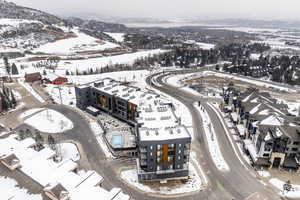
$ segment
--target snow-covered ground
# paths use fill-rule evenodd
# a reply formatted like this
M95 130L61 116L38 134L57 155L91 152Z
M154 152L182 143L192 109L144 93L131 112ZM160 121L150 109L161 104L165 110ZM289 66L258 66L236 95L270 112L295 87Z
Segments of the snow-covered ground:
M50 84L48 84L45 89L57 104L61 104L66 105L76 106L76 102L75 89L74 87L63 86L59 86Z
M31 109L24 112L18 117L22 119L29 117L29 116L34 114L40 111L44 110L44 108L33 108L35 109Z
M173 195L194 192L202 189L202 182L195 168L191 162L189 165L189 173L190 178L188 179L187 183L181 183L179 182L174 185L169 185L169 181L166 185L161 185L157 188L158 187L151 187L148 185L138 182L137 170L135 169L125 170L121 172L121 178L127 183L140 190L144 192L163 195Z
M282 99L277 99L278 101L278 103L282 103L287 105L288 107L288 112L293 115L298 116L300 113L300 101L294 102L286 101Z
M62 157L62 159L66 161L69 160L78 161L80 159L80 155L79 153L76 145L72 143L62 143L60 144L59 144L61 149Z
M210 71L203 71L205 72L197 73L197 75L201 76L205 76L212 75L223 78L228 78L234 80L238 80L252 84L263 87L268 88L272 88L277 89L283 91L291 92L295 92L298 91L284 86L280 86L279 84L274 84L273 82L269 81L270 82L265 81L257 80L253 78L239 76L223 73L216 72Z
M45 109L40 111L34 112L37 110L33 111L27 111L30 113L34 113L34 114L25 119L23 117L25 123L36 128L37 129L42 132L49 133L60 133L64 132L73 128L73 124L70 120L60 113L56 111L49 109Z
M31 23L40 23L42 22L32 20L18 19L2 18L0 20L0 25L5 25L14 27L18 27L20 24Z
M208 50L215 48L215 45L213 44L208 43L196 42L196 43L201 49Z
M24 81L19 79L19 81L20 85L21 85L30 93L41 103L44 103L45 101L31 86L29 83L24 82Z
M269 177L271 176L269 172L268 171L260 170L256 172L262 177L266 177L264 178Z
M96 70L107 66L107 65L120 64L133 64L136 59L161 53L165 52L165 50L156 49L154 50L146 50L133 53L129 53L115 56L102 57L98 58L94 58L79 60L74 60L62 61L58 63L58 67L55 71L56 74L59 75L65 76L67 70L70 72L76 73L76 69L79 72L87 71L90 69ZM19 60L19 61L15 63L18 67L20 74L20 75L24 75L26 73L41 72L42 73L44 69L43 67L41 68L35 68L31 65L38 63L36 62L27 62L23 60ZM24 69L22 70L20 66L23 65Z
M186 75L182 75L168 76L165 80L165 82L173 86L178 87L182 90L192 94L196 96L198 96L202 97L202 95L188 86L188 85L183 83L184 80L189 79L187 78L193 74L184 74Z
M0 184L1 200L41 200L43 199L41 195L31 194L29 194L27 190L19 187L17 182L14 180L9 178L1 177L0 175Z
M208 145L209 151L213 160L213 161L218 169L224 171L229 171L230 169L223 156L220 149L217 136L214 129L213 124L212 124L210 119L209 116L206 111L202 106L200 107L195 104L195 107L199 112L201 116L203 122L203 126L205 133L206 138Z
M122 33L117 33L103 32L108 35L114 39L118 42L123 42L124 40L124 35L126 34Z
M72 30L76 37L73 37L66 39L59 40L51 43L48 43L34 50L34 52L41 52L49 54L62 55L66 55L87 51L101 51L106 49L110 49L114 48L119 47L119 45L106 41L102 41L79 31L78 29L74 29Z
M280 190L280 195L286 197L293 199L299 199L300 197L300 185L293 185L292 183L292 187L291 191L287 192L288 191L283 191L283 186L286 182L280 180L276 178L272 178L268 181L272 184L278 189Z

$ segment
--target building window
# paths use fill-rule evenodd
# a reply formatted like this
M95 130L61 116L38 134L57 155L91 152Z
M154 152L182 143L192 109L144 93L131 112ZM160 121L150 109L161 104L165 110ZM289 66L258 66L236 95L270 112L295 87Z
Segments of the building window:
M153 153L151 151L150 154L151 158L153 155Z
M178 153L181 154L181 150L179 150Z
M292 148L292 151L298 151L298 148Z
M181 158L181 156L178 156L178 160L182 159Z
M299 143L300 142L296 141L292 144L295 145L299 145Z
M150 149L153 150L153 145L152 146L151 144Z
M157 169L157 171L161 170L161 168L158 164Z
M157 150L160 150L161 149L161 145L157 145Z
M178 144L179 147L183 146L181 145L183 144Z

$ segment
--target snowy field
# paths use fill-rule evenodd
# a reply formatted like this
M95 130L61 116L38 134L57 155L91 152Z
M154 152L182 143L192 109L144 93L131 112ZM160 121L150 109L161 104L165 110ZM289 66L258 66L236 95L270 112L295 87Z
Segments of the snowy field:
M202 189L202 182L195 168L191 162L189 165L189 173L190 178L188 179L187 183L182 183L178 182L177 184L173 185L167 185L171 182L168 182L165 186L161 184L158 188L156 187L151 187L148 185L141 183L138 182L137 170L135 169L125 170L121 172L121 179L122 179L127 183L136 188L144 192L163 195L173 195L194 192Z
M123 42L124 40L124 35L126 34L122 33L117 33L103 32L108 35L114 39L118 42Z
M213 44L208 43L196 42L196 43L201 49L208 50L216 48L215 47L215 45Z
M196 105L194 105L195 107L199 112L201 116L203 122L203 126L205 133L206 138L208 145L209 151L213 160L213 161L218 169L222 171L229 171L230 169L223 156L220 149L217 136L214 129L213 124L212 124L210 119L209 116L206 111L202 106L200 107L199 107Z
M71 38L55 41L57 42L51 42L44 45L34 50L34 52L42 52L47 54L64 55L68 55L82 52L87 51L100 51L114 48L119 47L119 45L106 41L102 41L77 30L79 29L73 29L72 32L77 36Z
M50 84L48 84L45 89L57 104L61 104L65 105L76 106L76 102L75 89L74 87L62 86L58 86Z
M24 119L24 115L23 118L25 123L31 126L32 126L42 132L49 133L60 133L64 132L73 128L73 124L70 120L60 113L56 111L49 109L43 109L45 110L33 111L29 111L29 113L33 113L28 118ZM27 115L28 117L28 112Z
M3 177L0 176L0 186L1 196L1 200L41 200L43 199L41 195L29 194L27 190L25 189L21 189L16 181L12 179Z
M76 69L80 72L86 71L92 69L94 70L102 68L108 66L106 65L121 64L133 64L136 59L144 57L162 53L166 51L164 50L156 49L154 50L149 50L141 51L133 53L129 53L120 55L105 57L87 59L79 60L72 60L62 61L58 63L58 66L55 72L58 76L59 75L65 76L67 70L70 72L76 73ZM36 62L27 62L23 60L18 60L20 61L15 63L18 67L21 76L27 73L39 72L43 73L44 68L35 68L31 65L38 63ZM21 65L25 66L23 70L21 69Z

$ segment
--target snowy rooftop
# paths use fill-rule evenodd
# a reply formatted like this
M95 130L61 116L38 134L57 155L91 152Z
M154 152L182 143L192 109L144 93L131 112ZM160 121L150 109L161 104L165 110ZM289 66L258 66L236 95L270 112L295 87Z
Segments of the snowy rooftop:
M142 126L139 130L140 140L156 140L156 141L191 137L188 132L186 128L182 125L180 125L179 121L175 115L170 105L170 101L166 99L155 93L144 91L139 88L127 86L113 79L109 78L105 78L88 84L92 87L102 92L115 96L119 97L129 102L138 106L137 110L140 114L136 121Z
M78 197L78 195L82 197L90 197L87 199L96 199L111 200L115 195L123 200L128 200L130 197L122 193L120 189L116 188L110 191L109 191L97 186L103 179L100 175L93 171L89 171L84 173L78 174L72 171L77 167L77 164L71 160L64 161L60 163L56 163L51 158L56 154L51 149L45 148L39 152L29 147L32 146L32 139L26 139L22 141L16 140L14 134L8 137L0 140L0 158L14 153L20 161L21 166L20 170L28 176L46 188L56 183L60 183L63 187L67 189L73 199L83 199Z
M143 141L159 141L177 139L181 139L185 138L187 139L191 138L191 137L187 130L185 126L183 126L177 125L179 126L160 128L155 129L145 128L147 127L141 128L139 130L140 140Z
M159 96L159 95L151 93L145 91L141 91L141 89L124 85L123 85L119 82L109 78L105 78L105 79L100 80L93 83L90 85L100 91L104 92L111 95L119 97L132 103L136 105L139 105L146 101L160 97Z

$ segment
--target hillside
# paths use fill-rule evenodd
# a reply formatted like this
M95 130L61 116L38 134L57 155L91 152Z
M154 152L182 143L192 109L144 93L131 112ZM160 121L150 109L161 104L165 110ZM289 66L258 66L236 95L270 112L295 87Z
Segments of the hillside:
M75 44L81 46L87 45L88 47L90 44L85 44L83 40L81 45L78 41L81 38L89 38L86 42L101 40L97 42L105 45L100 48L96 48L96 50L104 50L106 44L106 47L114 47L118 46L110 43L119 43L115 39L108 34L103 33L104 31L109 32L127 32L128 28L124 25L119 24L107 23L94 20L85 20L78 18L68 18L66 19L38 10L20 6L10 2L0 0L0 57L2 52L21 51L45 53L49 53L49 51L45 52L40 52L41 49L46 49L42 47L50 43L50 46L57 41L69 39L78 37ZM80 37L85 34L87 36ZM88 51L90 49L83 49ZM74 32L75 29L76 35Z

